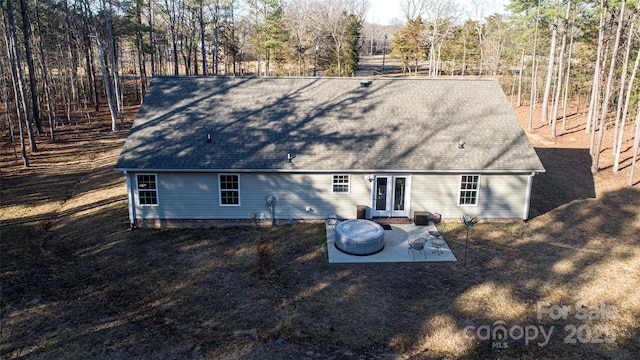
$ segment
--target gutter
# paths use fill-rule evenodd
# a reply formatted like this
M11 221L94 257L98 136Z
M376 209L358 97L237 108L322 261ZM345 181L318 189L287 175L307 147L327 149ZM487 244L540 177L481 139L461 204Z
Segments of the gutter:
M545 172L544 168L540 169L483 170L473 169L434 170L404 169L308 169L219 169L209 168L205 169L153 168L114 168L115 171L121 171L126 174L127 172L144 173L330 173L380 173L399 174L403 173L410 174L520 174L533 172L534 174Z

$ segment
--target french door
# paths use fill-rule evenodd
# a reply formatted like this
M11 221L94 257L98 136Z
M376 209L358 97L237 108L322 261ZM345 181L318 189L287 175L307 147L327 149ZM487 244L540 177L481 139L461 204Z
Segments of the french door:
M410 183L411 179L410 175L376 175L374 179L373 193L372 216L377 217L396 217L409 216L410 194Z

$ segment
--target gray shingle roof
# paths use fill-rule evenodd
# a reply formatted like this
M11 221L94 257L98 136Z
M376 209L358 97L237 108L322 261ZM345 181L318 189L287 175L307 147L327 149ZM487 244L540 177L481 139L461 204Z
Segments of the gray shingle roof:
M181 170L190 171L223 170L246 171L330 171L351 170L374 171L545 171L497 81L480 79L467 80L447 79L374 79L370 87L362 87L357 78L326 78L154 77L116 165L118 170ZM291 163L287 162L287 153L297 156ZM464 142L464 149L457 148L460 142ZM207 143L207 134L211 134L211 142Z

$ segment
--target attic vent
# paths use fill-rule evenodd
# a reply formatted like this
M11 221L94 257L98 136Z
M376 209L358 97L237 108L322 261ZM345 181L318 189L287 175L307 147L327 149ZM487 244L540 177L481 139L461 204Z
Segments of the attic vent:
M369 87L372 83L372 81L368 79L362 79L360 82L360 86L363 87Z

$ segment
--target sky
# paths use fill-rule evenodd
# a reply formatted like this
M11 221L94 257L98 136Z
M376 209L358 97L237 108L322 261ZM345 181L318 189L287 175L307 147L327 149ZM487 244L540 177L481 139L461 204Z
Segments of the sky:
M400 9L400 5L403 0L369 0L371 6L367 16L367 20L373 23L377 23L382 25L386 25L390 24L391 20L395 18L399 19L404 24L404 15ZM495 11L489 11L485 16L502 10L509 0L491 0L487 1L483 1L490 7L494 7ZM470 9L473 9L473 0L456 0L460 5L466 8L468 13L475 13Z

